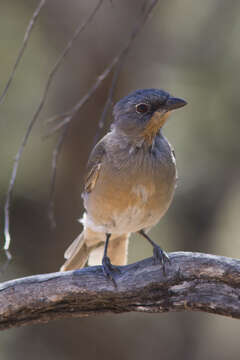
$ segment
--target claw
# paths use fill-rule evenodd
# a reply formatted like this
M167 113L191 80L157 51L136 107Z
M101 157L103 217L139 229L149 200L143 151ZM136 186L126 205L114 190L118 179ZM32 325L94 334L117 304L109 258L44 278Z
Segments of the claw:
M170 259L167 253L161 249L161 247L157 245L155 245L153 250L153 254L154 264L161 264L163 268L163 272L165 276L166 275L165 266L166 263L171 263Z
M163 268L163 272L166 276L165 267L166 262L171 263L170 259L165 251L162 250L161 247L151 240L151 238L146 234L144 230L140 230L139 232L142 236L148 240L153 247L153 254L154 264L161 264Z
M112 265L110 260L108 256L104 256L102 260L103 272L106 277L112 281L115 287L117 286L116 283L114 276L116 272L120 272L120 271L117 266Z

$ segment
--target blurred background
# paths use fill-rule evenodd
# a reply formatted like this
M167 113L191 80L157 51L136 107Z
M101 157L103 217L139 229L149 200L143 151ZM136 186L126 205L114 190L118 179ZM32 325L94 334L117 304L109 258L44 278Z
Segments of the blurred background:
M239 258L240 209L239 144L240 122L239 82L240 58L239 36L240 32L240 2L236 0L191 1L187 0L161 0L134 43L124 63L114 97L114 102L134 89L153 87L162 88L188 101L188 106L172 115L163 132L175 148L179 175L179 181L174 200L167 214L152 232L152 238L169 251L180 250L206 252ZM105 1L93 21L80 36L58 72L48 97L47 103L31 136L20 165L11 208L12 260L1 281L29 275L57 271L63 262L63 252L82 229L77 220L83 212L81 194L84 169L94 138L111 82L111 76L104 81L99 89L74 119L65 142L59 163L56 192L56 230L51 230L47 216L52 151L57 140L57 135L45 141L42 136L46 130L44 120L50 116L68 109L85 93L126 42L141 11L142 1ZM88 359L143 359L160 357L167 360L178 359L239 359L239 321L202 313L174 313L155 315L131 313L131 314L67 320L9 330L0 334L0 353L2 359ZM0 107L0 159L1 167L0 180L1 216L3 221L3 206L14 158L29 122L39 103L50 70L78 24L84 21L97 2L82 0L50 0L43 9L5 101ZM0 0L0 92L4 88L22 42L27 25L38 3L36 0ZM152 255L152 249L143 238L133 237L130 244L129 263ZM107 128L112 117L109 113Z

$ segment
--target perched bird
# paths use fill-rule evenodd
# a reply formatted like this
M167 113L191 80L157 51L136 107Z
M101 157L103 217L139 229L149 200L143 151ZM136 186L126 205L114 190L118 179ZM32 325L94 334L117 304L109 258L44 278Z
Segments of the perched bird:
M145 237L153 247L154 262L164 264L169 260L167 254L147 236L147 231L157 223L167 210L172 200L176 182L176 167L174 151L162 133L162 128L172 110L182 107L187 103L182 99L173 97L164 90L156 89L141 89L133 92L119 101L114 107L113 114L114 120L110 130L97 144L91 152L88 163L83 195L85 211L82 219L83 231L68 248L64 254L66 261L60 270L63 271L82 268L87 262L91 265L100 264L102 259L103 271L107 277L113 279L116 268L111 262L116 265L125 265L127 261L127 252L129 235L136 232Z

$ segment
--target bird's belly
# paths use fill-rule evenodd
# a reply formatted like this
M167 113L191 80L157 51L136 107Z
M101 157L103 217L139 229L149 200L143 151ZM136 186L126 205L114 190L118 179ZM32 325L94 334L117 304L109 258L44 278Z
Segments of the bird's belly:
M84 204L87 211L87 226L96 231L119 234L136 232L144 228L149 228L156 224L166 211L170 204L172 198L175 185L175 177L170 180L157 182L135 178L134 181L128 181L128 179L118 178L118 180L112 181L104 179L104 182L99 181L93 192L84 195ZM108 187L104 186L107 182Z

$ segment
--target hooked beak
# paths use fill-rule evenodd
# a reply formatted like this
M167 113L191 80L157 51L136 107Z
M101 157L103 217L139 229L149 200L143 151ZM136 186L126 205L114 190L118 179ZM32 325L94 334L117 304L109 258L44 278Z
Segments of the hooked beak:
M186 101L180 98L170 97L169 97L164 106L164 108L168 111L174 110L182 107L186 105L187 103Z

